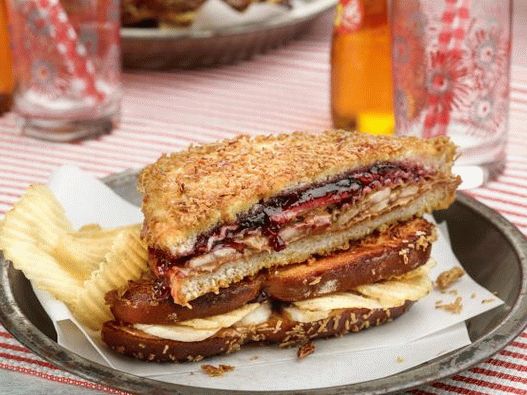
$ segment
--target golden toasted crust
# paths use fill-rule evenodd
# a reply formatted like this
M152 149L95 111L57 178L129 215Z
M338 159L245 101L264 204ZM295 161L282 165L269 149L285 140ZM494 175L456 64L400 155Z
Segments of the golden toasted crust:
M447 137L441 137L425 140L413 137L399 137L375 136L339 130L330 130L320 134L297 132L290 134L250 137L244 135L212 144L191 147L185 151L163 156L155 163L145 168L139 178L139 188L144 195L142 208L145 216L143 236L150 247L170 252L188 249L197 236L220 223L233 223L238 214L246 211L258 201L272 197L285 190L325 180L348 171L372 165L376 162L409 160L437 170L443 174L449 174L456 148Z

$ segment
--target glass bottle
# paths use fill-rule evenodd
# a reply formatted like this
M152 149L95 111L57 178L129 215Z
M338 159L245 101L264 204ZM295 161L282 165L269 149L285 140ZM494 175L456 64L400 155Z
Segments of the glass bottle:
M331 56L331 107L334 126L338 128L351 129L377 134L391 134L394 130L392 75L391 62L391 46L390 27L388 21L388 6L386 0L339 0L333 33Z
M11 99L13 88L13 77L11 57L8 35L8 25L6 5L5 0L0 0L0 114L1 114L9 110L11 103Z

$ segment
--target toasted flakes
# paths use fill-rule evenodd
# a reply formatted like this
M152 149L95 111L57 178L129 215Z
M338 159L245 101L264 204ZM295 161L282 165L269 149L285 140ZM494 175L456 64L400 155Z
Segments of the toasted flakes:
M454 267L450 269L441 273L437 278L435 284L438 289L442 291L446 290L448 288L460 278L464 275L464 270L459 267Z
M319 283L320 283L321 279L321 277L319 276L317 277L315 277L311 282L310 281L308 285L315 285Z
M105 321L113 319L110 310L105 303L105 295L108 291L126 286L129 280L138 280L147 269L147 251L145 246L139 238L139 226L129 228L117 235L109 253L105 257L98 268L83 285L83 289L79 295L77 303L73 311L74 315L84 324L94 330L98 330Z
M438 304L434 305L436 309L442 309L448 312L455 314L459 314L462 310L463 309L462 298L458 296L452 303Z
M204 373L211 377L218 377L222 376L226 373L235 370L234 366L229 365L221 364L217 366L206 364L207 365L202 365L201 368L202 369Z
M303 359L308 356L314 353L316 348L315 349L315 344L311 342L309 342L304 344L298 348L297 355L298 359Z

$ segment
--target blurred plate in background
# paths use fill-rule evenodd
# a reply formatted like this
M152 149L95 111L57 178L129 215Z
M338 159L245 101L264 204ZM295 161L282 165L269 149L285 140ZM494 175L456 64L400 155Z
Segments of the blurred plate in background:
M207 29L197 29L193 27L184 29L130 28L126 27L121 29L121 42L124 67L149 69L187 68L231 63L249 58L256 54L261 53L284 44L304 32L323 14L335 6L337 0L298 0L292 9L279 15L255 22L240 25Z

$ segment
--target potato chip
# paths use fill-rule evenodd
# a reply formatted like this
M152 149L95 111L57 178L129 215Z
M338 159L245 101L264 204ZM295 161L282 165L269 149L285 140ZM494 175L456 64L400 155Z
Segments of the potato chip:
M147 270L147 252L146 247L140 239L139 234L139 226L126 228L117 235L110 251L97 269L83 285L83 289L80 293L73 313L78 320L93 330L99 330L104 322L113 319L110 309L105 303L105 296L108 291L126 286L129 280L138 280Z
M95 224L86 225L74 232L62 207L48 187L41 185L31 186L0 223L0 246L6 259L12 261L15 268L23 271L25 275L37 288L47 291L56 298L66 303L78 319L92 329L99 329L103 322L112 318L109 308L105 305L104 296L110 290L125 286L129 280L138 279L147 270L146 255L146 248L139 239L140 226L136 225L105 229Z
M0 247L3 251L5 259L12 261L15 268L23 271L26 277L31 280L40 289L50 292L53 296L71 306L73 305L81 285L80 281L70 274L55 258L53 253L60 238L68 232L72 232L72 227L67 219L63 209L47 186L41 185L33 185L29 189L5 216L0 233Z
M36 245L29 243L15 243L4 253L7 258L12 261L15 268L24 272L24 274L37 288L48 292L57 299L65 303L68 307L73 308L82 285L81 281L71 276L68 271L63 269L57 260L52 256L44 252Z
M110 250L118 234L124 231L131 229L135 232L139 233L139 225L120 227L107 229L103 229L97 225L88 225L83 227L77 232L70 232L62 236L55 249L54 253L58 260L71 272L78 278L82 280L87 280L92 272L98 269L99 265L104 260L105 256Z
M3 227L11 236L20 235L22 240L30 238L40 245L40 247L51 253L59 238L65 233L73 230L71 225L67 219L64 210L47 186L41 185L32 185L10 211L6 214ZM0 247L4 250L10 245L0 239Z

